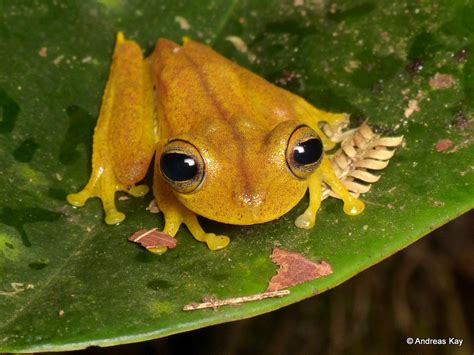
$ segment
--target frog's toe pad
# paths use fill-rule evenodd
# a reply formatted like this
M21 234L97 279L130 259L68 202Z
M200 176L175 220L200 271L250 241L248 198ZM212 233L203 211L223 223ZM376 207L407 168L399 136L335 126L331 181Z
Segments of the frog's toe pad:
M76 193L68 194L66 198L68 202L69 203L74 206L76 207L80 207L84 206L84 205L90 196L91 195L83 191L82 191L78 193Z
M160 255L164 254L168 249L169 248L165 246L161 246L161 247L152 248L148 248L146 249L152 253Z
M145 185L140 185L136 186L132 186L127 192L131 195L135 197L141 197L147 194L149 190L149 187Z
M313 228L315 224L315 216L309 211L305 211L302 215L298 216L296 220L295 219L295 224L298 228L309 229Z
M206 233L205 237L205 241L207 245L210 250L218 250L224 248L229 244L230 240L227 236L221 235L216 235L213 233Z
M357 199L353 198L351 200L347 201L344 202L344 204L343 209L346 214L354 216L359 214L362 213L365 208L365 204L361 201Z
M334 124L349 123L350 117L350 115L346 113L341 113L333 114L335 113L331 113L329 114L328 115L328 119L329 117L331 123Z
M116 210L117 209L111 209L107 211L106 212L105 222L110 225L118 224L118 223L122 222L125 218L125 214Z

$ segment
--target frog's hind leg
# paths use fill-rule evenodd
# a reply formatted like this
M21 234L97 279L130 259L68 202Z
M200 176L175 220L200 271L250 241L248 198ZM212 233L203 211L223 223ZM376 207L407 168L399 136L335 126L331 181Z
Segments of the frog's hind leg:
M148 186L134 186L145 176L154 152L153 89L147 62L143 58L140 48L135 42L125 40L123 34L119 33L117 39L108 81L106 87L98 120L94 133L93 146L92 171L89 181L82 191L67 196L68 202L75 206L83 206L90 197L97 197L101 198L106 215L105 220L107 224L115 224L121 222L126 216L117 210L115 204L115 191L124 191L133 196L142 196L148 192Z
M289 98L293 105L298 119L300 120L317 132L323 142L324 148L326 150L332 149L336 144L329 139L328 139L319 126L319 122L327 122L330 126L344 123L349 124L349 115L345 113L332 113L321 110L313 106L301 97L289 93Z

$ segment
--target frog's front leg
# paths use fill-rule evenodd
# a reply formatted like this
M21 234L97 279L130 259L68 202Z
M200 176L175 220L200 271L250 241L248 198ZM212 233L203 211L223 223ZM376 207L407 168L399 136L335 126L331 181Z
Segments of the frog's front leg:
M308 180L308 184L310 199L309 205L305 212L296 219L295 223L296 227L308 229L314 227L317 212L320 206L321 199L322 181L329 185L332 190L343 200L343 211L349 215L357 215L363 212L365 206L363 202L352 196L350 194L346 188L335 174L328 157L324 155L322 158L321 164L314 174L311 175Z
M126 216L117 210L115 204L115 191L124 191L133 196L142 196L148 192L148 186L135 186L145 175L154 152L153 91L147 62L143 58L140 48L136 43L126 40L120 32L117 39L111 67L93 140L92 172L88 183L82 191L67 195L67 201L74 206L83 206L90 197L97 197L101 198L106 215L105 220L107 224L115 224L121 222Z
M210 250L218 250L227 246L230 241L228 237L223 235L217 235L213 233L206 233L199 224L196 214L181 204L173 193L172 189L161 176L159 162L161 149L159 143L157 146L156 161L154 173L154 181L153 188L156 202L164 216L165 224L162 232L174 237L178 231L181 224L185 224L195 239L202 242L205 242ZM150 250L155 253L160 254L164 253L168 249L165 247Z

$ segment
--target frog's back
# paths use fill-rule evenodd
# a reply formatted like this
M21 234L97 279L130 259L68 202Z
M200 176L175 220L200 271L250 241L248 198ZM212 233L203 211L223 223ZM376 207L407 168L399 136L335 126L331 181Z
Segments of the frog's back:
M218 127L220 132L227 131L234 136L236 129L245 135L247 130L259 130L268 132L280 122L297 118L291 103L291 94L275 86L258 76L226 59L207 46L193 41L187 41L182 47L166 39L160 39L150 59L155 84L158 120L162 137L170 137L185 133L201 134Z

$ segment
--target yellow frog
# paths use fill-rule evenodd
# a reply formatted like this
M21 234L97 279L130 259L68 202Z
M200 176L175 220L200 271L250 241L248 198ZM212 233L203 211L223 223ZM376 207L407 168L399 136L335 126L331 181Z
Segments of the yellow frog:
M133 196L142 196L148 192L148 186L135 184L144 178L155 153L154 183L153 187L155 199L165 218L164 232L174 237L183 222L198 241L206 242L211 251L223 248L229 243L229 237L205 232L198 222L197 215L228 224L249 225L271 221L285 214L295 206L309 189L309 207L294 223L301 228L312 228L320 205L322 181L326 183L344 202L343 211L351 216L363 212L364 203L351 196L336 176L324 151L332 148L333 144L318 127L319 121L334 124L348 119L347 115L330 113L319 110L298 96L275 86L258 76L223 57L207 46L185 38L182 46L165 39L159 39L152 55L144 60L140 46L118 33L111 67L93 140L92 174L88 183L82 191L67 196L68 202L75 206L83 206L89 197L101 197L107 224L117 224L124 220L125 215L116 209L114 197L116 191L124 191ZM158 254L167 251L164 247L155 250Z

